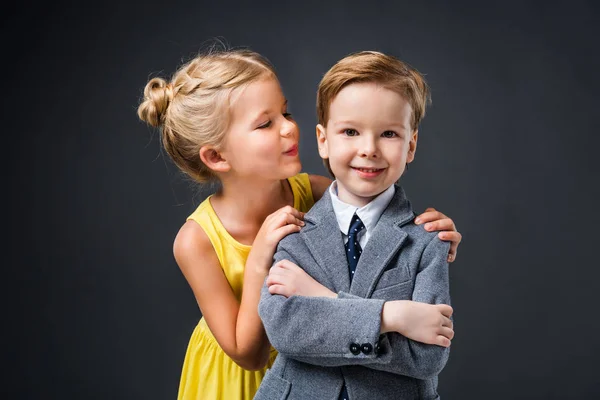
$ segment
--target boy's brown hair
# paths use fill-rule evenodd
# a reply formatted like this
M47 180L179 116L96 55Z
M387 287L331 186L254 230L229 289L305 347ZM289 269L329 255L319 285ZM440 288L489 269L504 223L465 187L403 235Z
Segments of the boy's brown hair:
M332 102L339 92L348 85L356 83L374 82L401 95L412 107L411 127L413 131L417 129L425 114L427 104L431 102L429 88L422 74L406 63L395 57L374 51L362 51L346 56L329 69L320 82L317 95L317 121L325 128L329 119L329 109ZM324 159L324 163L330 174L334 176L330 168L328 160Z

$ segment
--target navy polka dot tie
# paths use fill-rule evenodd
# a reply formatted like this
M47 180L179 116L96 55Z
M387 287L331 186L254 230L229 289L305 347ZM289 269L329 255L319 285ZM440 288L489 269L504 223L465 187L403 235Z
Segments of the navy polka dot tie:
M348 240L345 246L349 269L350 283L352 281L358 261L362 252L362 249L358 240L358 235L365 227L363 223L358 216L354 213L348 233ZM349 400L349 398L345 383L344 383L338 400Z
M350 283L352 281L358 261L362 252L362 249L359 243L358 239L358 235L365 227L363 223L359 217L355 214L354 214L348 234L348 240L346 244L346 253L348 262L350 278Z

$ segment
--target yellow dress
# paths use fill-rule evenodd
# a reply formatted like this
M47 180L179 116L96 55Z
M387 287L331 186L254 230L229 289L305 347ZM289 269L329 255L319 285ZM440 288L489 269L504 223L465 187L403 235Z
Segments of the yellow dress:
M268 364L264 369L256 371L247 371L238 366L220 347L203 318L201 318L192 335L187 349L181 375L178 397L179 400L205 399L210 400L252 400L267 369L271 367L277 354L272 347ZM245 263L251 247L238 242L226 231L211 205L209 197L201 203L195 211L187 218L194 220L204 229L214 248L227 279L232 288L237 299L241 301ZM314 202L308 174L302 173L288 179L294 195L294 208L304 212L308 211Z

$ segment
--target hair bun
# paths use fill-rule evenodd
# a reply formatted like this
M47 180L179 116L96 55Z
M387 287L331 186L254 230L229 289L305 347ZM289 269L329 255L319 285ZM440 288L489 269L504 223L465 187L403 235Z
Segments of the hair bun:
M152 126L157 127L161 126L164 122L165 114L169 105L173 98L173 89L171 84L166 82L164 79L156 77L150 80L146 85L144 91L144 99L138 108L138 115L141 120Z

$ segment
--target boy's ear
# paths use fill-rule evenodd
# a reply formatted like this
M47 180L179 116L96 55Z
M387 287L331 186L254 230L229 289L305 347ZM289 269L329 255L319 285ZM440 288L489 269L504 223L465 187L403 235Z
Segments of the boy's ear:
M226 172L230 170L231 166L224 157L223 153L219 152L218 150L211 146L202 146L199 152L199 155L203 163L209 168L213 171L218 172Z
M414 160L417 146L418 134L418 129L417 129L412 133L411 138L409 144L409 148L407 156L407 163L411 163Z
M317 138L319 155L320 155L322 159L327 159L329 158L328 153L326 133L325 128L320 124L319 123L316 127L316 136Z

